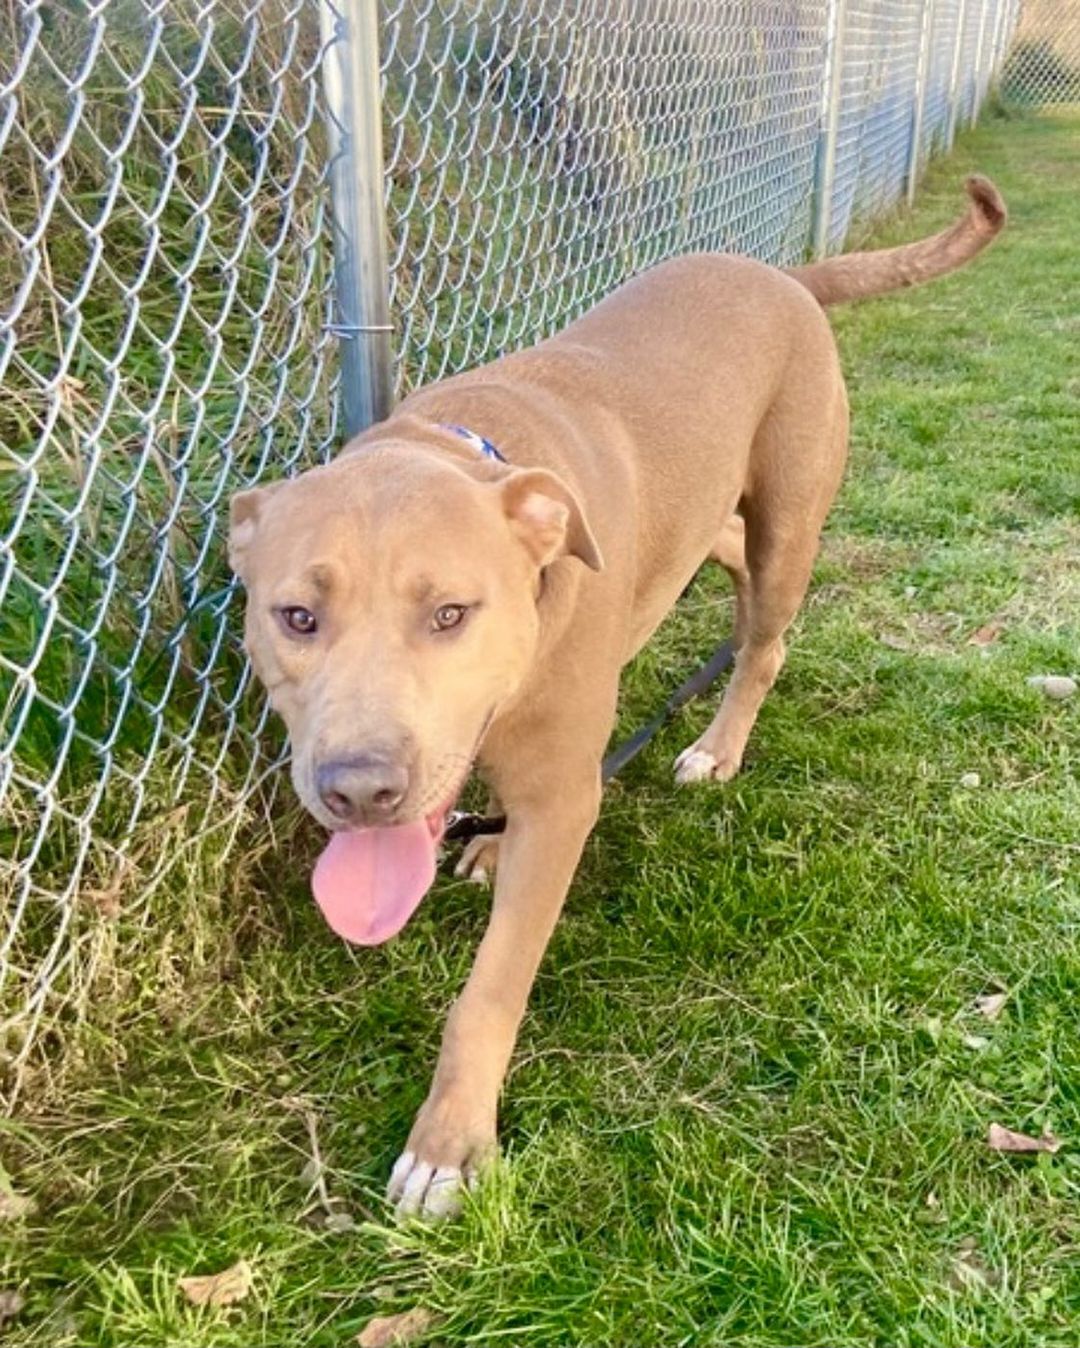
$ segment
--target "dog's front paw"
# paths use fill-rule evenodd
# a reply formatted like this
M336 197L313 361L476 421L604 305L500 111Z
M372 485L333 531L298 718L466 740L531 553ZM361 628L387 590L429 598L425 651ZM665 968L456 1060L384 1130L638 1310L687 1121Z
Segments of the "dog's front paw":
M418 1114L404 1151L395 1164L388 1183L387 1198L394 1205L398 1217L419 1216L432 1221L456 1216L461 1210L465 1191L473 1185L482 1166L493 1157L497 1149L494 1111L475 1110L447 1096L429 1098Z
M675 762L675 779L678 784L688 784L710 780L725 782L731 780L739 770L741 760L725 755L717 756L705 749L699 743L690 746L679 755Z
M499 845L498 837L487 835L479 835L468 842L454 870L455 876L482 885L489 885L493 880L498 859Z

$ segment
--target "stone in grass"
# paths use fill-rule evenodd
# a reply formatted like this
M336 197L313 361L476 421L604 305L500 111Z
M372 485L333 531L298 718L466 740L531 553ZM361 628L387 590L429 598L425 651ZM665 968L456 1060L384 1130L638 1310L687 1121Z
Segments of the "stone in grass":
M1074 695L1077 691L1078 685L1076 680L1068 676L1062 675L1036 675L1028 678L1027 682L1029 686L1041 690L1048 699L1055 700L1064 700Z
M968 789L976 789L982 784L979 772L970 771L963 774L959 779L961 787Z

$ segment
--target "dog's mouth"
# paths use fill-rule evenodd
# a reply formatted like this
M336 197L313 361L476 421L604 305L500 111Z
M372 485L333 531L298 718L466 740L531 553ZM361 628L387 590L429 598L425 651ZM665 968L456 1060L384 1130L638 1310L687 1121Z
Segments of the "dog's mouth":
M438 808L409 823L335 832L317 861L312 877L312 892L329 926L343 939L358 945L377 945L394 937L411 917L434 881L438 846L445 829L447 816L457 799L457 790Z
M378 945L394 937L412 916L434 881L438 847L447 826L447 819L465 783L494 712L487 713L470 756L453 758L452 781L434 785L441 803L411 821L392 825L335 831L317 861L312 876L312 892L325 919L334 932L354 945Z

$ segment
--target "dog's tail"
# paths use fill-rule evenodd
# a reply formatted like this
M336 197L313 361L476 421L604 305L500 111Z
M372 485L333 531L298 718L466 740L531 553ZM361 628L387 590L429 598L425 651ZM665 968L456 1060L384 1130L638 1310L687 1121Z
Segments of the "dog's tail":
M787 273L806 287L824 307L924 283L961 267L993 241L1005 225L1007 213L1003 198L990 180L981 176L970 176L965 185L970 200L966 214L942 232L917 242L879 251L851 253L804 266L785 269Z

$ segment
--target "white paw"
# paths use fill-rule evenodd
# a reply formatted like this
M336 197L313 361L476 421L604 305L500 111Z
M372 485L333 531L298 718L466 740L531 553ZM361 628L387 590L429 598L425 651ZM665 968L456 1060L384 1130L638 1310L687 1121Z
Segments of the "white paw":
M739 761L726 756L718 758L710 752L696 745L692 745L682 752L675 761L675 779L678 784L690 784L703 781L714 780L725 782L734 777L740 766Z
M472 1186L472 1178L465 1176L460 1168L453 1166L434 1166L417 1158L413 1152L405 1151L395 1164L388 1183L387 1194L388 1200L395 1205L395 1213L399 1219L416 1216L433 1221L454 1217L461 1211L465 1191Z
M675 780L682 785L711 779L716 765L716 760L712 754L695 746L691 746L682 752L675 761Z
M491 883L497 863L499 843L497 838L483 835L474 838L466 845L454 870L456 876L480 885L487 885Z

